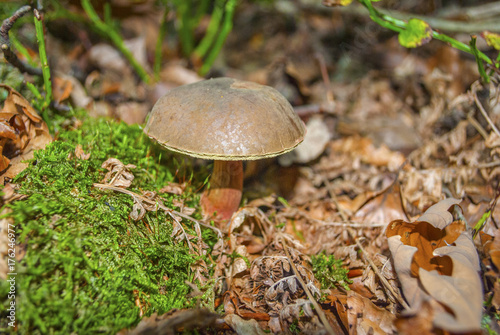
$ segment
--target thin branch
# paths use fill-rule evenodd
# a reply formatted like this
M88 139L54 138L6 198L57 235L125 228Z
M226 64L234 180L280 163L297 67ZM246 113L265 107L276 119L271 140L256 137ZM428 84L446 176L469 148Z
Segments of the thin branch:
M281 213L278 215L288 218L294 217L295 215L299 215L305 219L310 222L318 223L320 226L317 228L321 229L329 227L341 227L362 228L370 229L375 228L386 227L388 223L380 223L382 222L375 223L365 224L348 220L342 221L327 221L316 219L311 217L305 212L301 210L295 209L287 213Z
M335 333L328 320L324 312L317 302L312 294L307 287L305 283L297 269L294 263L288 250L288 246L284 237L280 232L280 239L283 246L284 251L288 259L288 261L292 268L297 278L308 298L311 302L315 309L328 334L334 335Z
M31 6L24 6L19 9L10 17L4 20L0 29L0 46L4 55L5 59L12 65L20 70L21 72L26 73L33 75L41 76L43 71L39 68L35 68L19 59L15 53L11 49L11 45L9 37L9 32L12 27L17 20L31 11Z
M356 237L352 229L348 228L347 227L347 231L358 247L362 253L364 258L369 264L370 266L377 275L381 281L383 285L400 304L406 309L410 308L404 299L396 292L395 292L393 288L387 280L382 274L372 260L368 256L362 245Z
M470 114L468 114L467 117L467 119L469 122L483 138L485 140L487 140L488 136L488 134L476 119Z
M151 205L159 205L157 206L170 214L174 214L178 216L207 228L214 230L217 234L219 238L222 238L222 232L217 228L206 224L187 215L167 207L157 202L140 195L136 193L123 188L109 185L105 184L95 183L92 186L103 189L108 189L126 194L139 199L142 201L147 203Z
M500 137L500 132L498 129L489 117L487 113L477 96L477 88L478 82L477 82L473 84L472 92L474 100L478 108L483 116L491 127L494 132Z

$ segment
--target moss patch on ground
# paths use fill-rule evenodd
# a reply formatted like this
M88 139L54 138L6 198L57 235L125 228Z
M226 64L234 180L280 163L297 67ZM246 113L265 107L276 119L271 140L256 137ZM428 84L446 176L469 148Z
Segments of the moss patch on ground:
M164 313L171 309L192 306L195 302L187 296L191 289L185 282L193 280L192 265L202 257L211 270L211 259L190 253L185 241L172 238L173 224L171 218L162 211L148 212L142 220L134 221L128 217L133 205L133 199L125 194L93 188L92 184L101 182L106 172L100 165L111 156L126 164L134 164L134 180L128 189L139 194L146 190L157 191L169 182L176 181L178 176L191 175L185 171L193 171L173 155L162 150L144 136L139 126L130 126L112 121L90 119L77 129L62 133L56 141L37 153L27 169L18 176L14 182L20 185L20 193L28 195L26 199L9 204L18 234L17 239L25 255L17 264L16 289L16 316L20 334L68 334L75 332L80 334L115 333L121 329L134 326L140 321L141 308L145 316L155 312ZM174 201L182 201L185 206L198 208L198 198L194 191L201 185L191 185L180 195L162 194L162 202L175 210ZM0 292L4 312L8 304L8 283L0 281ZM204 243L212 246L217 238L211 230L202 229ZM90 159L80 159L75 153L76 145L81 145L84 152L90 154ZM187 233L196 236L190 221L183 221L183 226ZM7 324L0 324L0 328L6 329ZM3 314L0 320L7 320ZM204 180L206 176L195 180Z

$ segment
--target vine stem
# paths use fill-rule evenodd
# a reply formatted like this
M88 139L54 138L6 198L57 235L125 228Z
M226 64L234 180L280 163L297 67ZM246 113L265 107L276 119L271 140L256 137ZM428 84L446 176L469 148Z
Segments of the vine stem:
M370 17L373 21L385 28L392 30L399 33L407 28L407 22L392 17L386 14L381 13L372 5L371 0L357 0L369 11ZM432 38L436 39L449 44L453 47L457 49L468 53L474 56L474 53L470 46L451 37L433 30L432 31ZM482 52L478 51L477 56L482 60L489 64L493 64L492 60Z

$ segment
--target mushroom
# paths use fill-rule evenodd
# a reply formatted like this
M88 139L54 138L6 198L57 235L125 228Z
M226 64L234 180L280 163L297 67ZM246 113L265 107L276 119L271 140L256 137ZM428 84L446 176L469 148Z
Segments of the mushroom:
M241 200L243 181L243 160L255 160L277 156L292 150L303 140L305 132L304 124L297 115L288 101L276 90L270 87L251 82L227 78L216 78L177 87L171 90L157 101L151 112L144 132L151 138L170 150L195 157L214 160L214 165L208 188L205 189L201 197L202 214L211 216L216 212L215 220L229 220L234 212L238 209Z

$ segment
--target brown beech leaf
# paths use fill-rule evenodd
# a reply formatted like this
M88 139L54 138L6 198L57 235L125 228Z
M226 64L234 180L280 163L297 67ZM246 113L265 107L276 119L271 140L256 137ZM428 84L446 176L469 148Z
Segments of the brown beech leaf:
M349 329L354 330L353 334L389 334L394 333L394 327L393 322L395 318L393 314L386 310L375 306L371 300L360 295L352 291L347 291L347 314L349 326Z
M449 211L450 207L459 203L457 199L445 199L430 207L417 221L412 223L396 220L390 223L386 232L391 253L394 260L395 269L402 286L403 293L411 308L410 313L419 314L424 302L430 302L433 307L432 320L434 327L451 332L474 332L480 329L482 310L482 288L480 279L478 275L479 267L479 259L469 231L461 221L453 221L453 217Z
M431 335L435 334L432 330L433 327L431 322L428 321L434 318L434 312L430 302L424 301L421 308L419 313L416 315L412 315L404 316L394 321L394 323L397 329L400 334L412 334L427 335Z
M69 98L72 92L73 86L73 84L71 80L59 77L55 77L53 82L54 84L53 89L53 93L55 101L59 103Z
M500 269L500 229L497 229L494 236L489 235L481 232L482 234L481 235L482 243L484 247L485 251L490 257L492 262L496 267L498 269Z
M46 144L50 143L52 139L47 126L30 104L22 95L9 86L4 84L0 84L0 88L4 89L9 93L0 112L0 171L4 171L0 176L0 183L3 184L5 178L13 178L28 165L22 161L32 159L34 150L44 148Z
M82 146L79 144L78 144L75 149L75 156L80 159L84 160L88 160L90 157L90 153L85 153Z
M0 84L0 87L6 89L8 92L8 96L4 103L3 111L8 111L14 113L20 109L30 120L36 123L41 121L42 119L26 99L18 92L9 86L4 84Z
M124 165L122 162L115 158L110 158L102 164L102 168L104 168L108 170L103 181L106 184L109 180L109 185L126 188L130 186L135 176L129 170L136 167L135 165L131 164Z
M178 184L180 183L170 182L168 184L159 190L159 193L168 193L178 195L184 194L183 193L187 185L186 183Z

